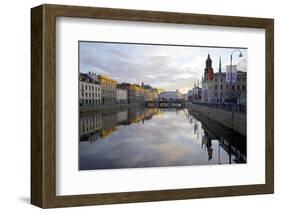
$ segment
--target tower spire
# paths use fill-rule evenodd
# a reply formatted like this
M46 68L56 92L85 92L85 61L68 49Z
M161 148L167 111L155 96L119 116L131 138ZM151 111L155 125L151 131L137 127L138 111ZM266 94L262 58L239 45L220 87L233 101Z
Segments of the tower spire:
M219 66L219 74L221 74L221 57L220 55Z

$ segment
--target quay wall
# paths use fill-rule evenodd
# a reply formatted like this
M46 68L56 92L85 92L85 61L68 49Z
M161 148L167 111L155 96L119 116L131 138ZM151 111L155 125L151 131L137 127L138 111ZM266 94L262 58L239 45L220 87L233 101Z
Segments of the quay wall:
M96 111L105 110L118 110L127 109L131 107L137 108L144 107L144 104L109 104L107 105L87 105L81 106L80 105L79 110L81 113L86 112Z
M92 111L107 110L116 110L125 108L125 109L129 107L131 105L127 104L112 104L108 105L97 105L93 106L89 105L81 106L79 108L80 112L88 112Z
M202 114L208 117L209 118L214 120L218 122L224 126L233 130L241 134L246 136L246 131L247 127L246 120L246 113L234 112L228 111L226 110L203 106L191 103L187 103L186 107L194 111Z

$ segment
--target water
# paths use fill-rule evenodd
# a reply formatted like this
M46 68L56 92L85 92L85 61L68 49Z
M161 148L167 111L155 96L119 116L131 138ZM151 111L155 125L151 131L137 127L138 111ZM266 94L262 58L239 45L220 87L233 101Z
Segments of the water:
M213 121L199 114L187 109L167 109L147 108L145 109L129 109L117 111L98 111L84 114L80 113L80 131L79 154L79 169L82 170L149 167L174 166L199 165L226 164L246 163L246 137L228 129Z

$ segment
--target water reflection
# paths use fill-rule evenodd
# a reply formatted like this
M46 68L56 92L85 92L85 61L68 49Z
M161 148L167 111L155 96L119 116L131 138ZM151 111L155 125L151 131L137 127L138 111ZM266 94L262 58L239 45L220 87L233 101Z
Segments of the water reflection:
M80 114L80 120L79 167L82 170L120 168L131 168L148 167L171 166L218 164L246 163L246 137L245 137L222 126L221 125L187 109L179 109L181 110L169 109L147 108L145 109L130 109L115 111L98 111L90 113Z

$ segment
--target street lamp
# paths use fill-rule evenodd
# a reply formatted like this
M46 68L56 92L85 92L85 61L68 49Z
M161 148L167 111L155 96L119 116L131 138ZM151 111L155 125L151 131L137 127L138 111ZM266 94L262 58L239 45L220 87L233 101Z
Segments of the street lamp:
M230 56L230 89L229 87L230 91L232 91L232 61L233 55L235 52L239 52L239 56L238 54L239 57L243 57L242 52L239 50L237 49L233 51L232 52ZM230 96L233 96L232 92L229 93L232 95ZM234 97L230 97L232 98Z

